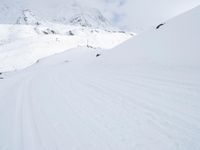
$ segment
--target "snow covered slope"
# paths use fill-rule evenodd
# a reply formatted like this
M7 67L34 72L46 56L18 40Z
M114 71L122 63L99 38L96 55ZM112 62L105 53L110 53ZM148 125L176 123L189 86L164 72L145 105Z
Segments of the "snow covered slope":
M39 25L35 26L28 25L0 25L0 35L1 33L0 42L0 72L10 71L22 69L27 67L35 63L41 59L48 56L67 50L78 47L86 47L94 49L98 48L103 49L109 49L114 47L128 39L132 37L132 35L128 33L112 32L105 31L100 29L93 29L81 27L68 26L56 24L48 24L48 26Z
M200 150L200 126L200 70L198 58L200 45L197 41L200 37L199 30L200 7L169 21L158 30L155 29L135 38L110 51L104 52L94 49L75 49L41 60L36 64L22 71L9 73L0 74L0 148L10 150L52 150L56 149L61 150L71 149L82 150L181 150ZM100 53L99 57L95 56Z
M72 12L71 17L68 22L59 21L55 22L56 19L52 17L50 20L47 18L43 18L34 14L34 12L30 9L25 9L26 5L22 2L17 3L17 2L11 4L7 1L3 1L0 7L0 28L0 35L1 33L0 42L0 72L3 72L17 70L25 68L37 62L43 58L72 48L81 47L108 49L112 48L120 44L130 38L136 34L121 31L111 26L106 18L97 9L87 8L83 8L76 6ZM4 18L8 15L8 20ZM8 24L2 24L4 23L10 23ZM15 22L14 24L11 22Z
M200 19L200 11L199 7L195 8L195 9L175 18L165 22L158 30L156 28L138 36L133 39L131 39L110 52L116 56L111 58L110 60L108 55L108 59L113 63L121 64L125 65L126 64L138 64L147 63L168 65L175 66L186 66L190 67L191 66L200 67L200 59L199 38L200 32L199 28L200 24L199 17Z

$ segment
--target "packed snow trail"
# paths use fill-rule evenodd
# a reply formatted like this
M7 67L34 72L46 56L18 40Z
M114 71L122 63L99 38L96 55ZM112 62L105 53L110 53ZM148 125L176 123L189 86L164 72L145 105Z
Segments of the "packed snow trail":
M112 50L106 51L90 49L72 49L60 54L41 60L36 64L24 70L1 74L0 87L0 149L5 150L64 150L68 149L73 150L200 150L200 60L199 46L200 32L199 27L200 7L197 8L166 23L162 28L145 33L131 40ZM102 55L96 57L97 53Z
M198 100L200 97L200 82L195 82L200 74L199 70L194 70L166 68L158 69L150 66L147 68L140 66L118 68L100 67L96 68L92 65L88 65L89 61L96 59L95 55L96 51L82 50L74 50L60 55L54 56L42 62L15 75L9 74L5 75L5 79L0 81L1 124L0 131L0 141L1 149L30 150L61 149L99 150L105 150L140 149L185 150L191 149L196 150L200 147L199 141L200 137L200 104ZM64 61L73 58L77 61L66 62ZM84 58L77 63L81 57ZM184 74L184 77L178 76ZM55 63L53 66L53 59Z

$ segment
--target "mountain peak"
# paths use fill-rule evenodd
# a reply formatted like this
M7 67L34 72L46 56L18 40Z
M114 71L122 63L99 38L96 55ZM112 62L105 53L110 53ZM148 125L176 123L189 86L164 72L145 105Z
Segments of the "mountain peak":
M91 8L85 9L81 9L80 7L80 11L79 9L69 20L69 23L73 25L79 25L85 27L102 28L109 27L112 25L109 22L102 14L98 9Z
M17 19L17 24L21 24L32 25L40 25L42 21L42 20L36 17L32 11L28 9L26 9L22 11L22 15Z

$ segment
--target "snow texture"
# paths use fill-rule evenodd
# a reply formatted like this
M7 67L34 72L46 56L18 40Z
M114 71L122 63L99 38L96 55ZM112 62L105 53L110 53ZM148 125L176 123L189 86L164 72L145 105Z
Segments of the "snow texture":
M143 34L135 37L117 47L107 51L99 49L79 48L70 49L61 54L56 55L40 60L34 65L21 71L17 71L1 74L0 87L0 149L7 150L97 150L200 150L200 144L200 60L199 45L200 33L199 27L200 25L200 6L191 11L166 22L163 26L158 29L154 29ZM13 39L23 38L9 44L9 40L3 42L4 48L0 50L1 62L6 58L16 58L16 55L20 57L19 61L28 58L22 64L39 55L49 53L49 51L57 52L65 46L75 47L77 38L56 36L62 44L56 44L55 35L42 36L35 33L32 27L25 26L21 34L13 34L18 37ZM1 32L3 36L8 37L6 30L11 28L3 25ZM21 31L21 27L14 25L14 31ZM99 41L106 41L105 36L100 36ZM28 37L30 32L34 37ZM68 40L73 44L67 45ZM8 60L12 65L12 59ZM8 55L3 58L4 53ZM95 56L101 54L98 58ZM38 36L37 40L34 36Z

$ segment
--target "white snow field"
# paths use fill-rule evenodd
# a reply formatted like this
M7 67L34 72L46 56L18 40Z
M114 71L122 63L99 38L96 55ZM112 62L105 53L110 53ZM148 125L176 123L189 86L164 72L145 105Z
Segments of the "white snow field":
M157 30L155 29L138 36L111 50L103 51L99 49L75 48L64 52L41 60L36 64L23 70L0 74L0 150L7 150L115 150L200 150L200 144L200 49L200 45L199 41L200 37L200 6L188 12L169 21ZM52 40L50 36L41 41L46 41L33 46L45 51L49 48L44 43ZM18 55L24 55L24 49L31 47L27 45L21 45L19 41L15 41L19 44L11 44L7 50L13 50L12 47L22 47L22 51ZM35 38L26 40L30 43L34 43ZM53 46L53 50L57 51L55 43L49 46ZM58 45L59 49L64 46L71 47L67 44L65 45ZM0 62L2 62L2 50ZM101 54L98 58L95 54ZM8 58L12 56L12 52Z
M85 27L74 26L58 24L38 25L40 26L28 25L18 25L0 25L0 35L1 33L0 42L0 72L3 72L17 70L25 68L37 62L42 58L58 53L65 51L72 48L83 47L97 48L108 49L112 48L116 46L130 38L135 34L131 33L127 33L118 31L106 31L102 29L89 28ZM51 31L55 32L55 34L50 34ZM68 31L71 35L68 35Z

